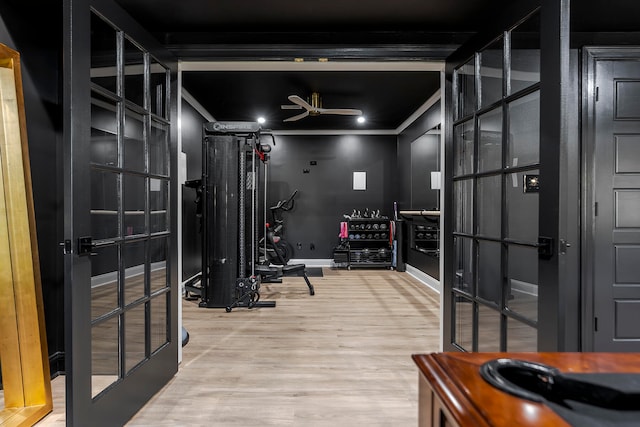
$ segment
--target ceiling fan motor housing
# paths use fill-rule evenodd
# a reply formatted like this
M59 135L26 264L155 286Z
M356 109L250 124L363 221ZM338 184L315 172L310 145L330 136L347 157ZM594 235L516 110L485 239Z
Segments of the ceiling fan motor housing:
M311 101L310 103L313 108L313 109L309 111L309 114L313 116L317 116L321 114L317 109L322 108L322 101L320 96L318 92L312 92L311 97Z

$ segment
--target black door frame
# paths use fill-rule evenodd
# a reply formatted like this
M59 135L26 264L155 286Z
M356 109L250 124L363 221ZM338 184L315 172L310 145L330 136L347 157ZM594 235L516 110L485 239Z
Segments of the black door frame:
M66 407L66 425L122 425L136 413L177 371L178 334L177 301L178 290L177 263L177 158L176 150L177 130L177 62L165 49L115 3L109 0L64 0L64 44L63 59L64 145L64 238L66 242L64 260L65 282L64 297L65 305ZM144 46L155 57L169 67L171 75L171 98L169 104L172 125L170 132L170 184L169 195L170 221L169 256L168 263L171 299L169 312L170 320L169 343L144 364L95 400L91 399L91 357L90 348L91 336L90 287L86 285L86 278L91 277L89 257L78 257L75 245L78 236L91 236L88 204L80 201L90 200L89 176L90 104L90 22L92 10L103 16Z

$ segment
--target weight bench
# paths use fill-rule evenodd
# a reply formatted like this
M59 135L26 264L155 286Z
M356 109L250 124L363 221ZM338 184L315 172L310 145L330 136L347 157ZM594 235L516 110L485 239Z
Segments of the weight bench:
M314 295L315 293L313 285L311 284L306 272L306 264L289 264L291 265L275 266L257 265L255 271L264 279L263 282L270 283L277 283L274 279L279 279L283 277L290 277L294 276L303 277L309 289L310 295Z
M274 251L281 265L272 266L262 265L256 265L256 272L267 282L271 281L273 283L273 279L278 279L282 277L290 277L294 276L303 277L309 289L310 295L314 295L315 293L313 285L310 282L306 272L306 264L287 264L282 255L278 250L273 239L273 233L267 233L267 239L274 249Z

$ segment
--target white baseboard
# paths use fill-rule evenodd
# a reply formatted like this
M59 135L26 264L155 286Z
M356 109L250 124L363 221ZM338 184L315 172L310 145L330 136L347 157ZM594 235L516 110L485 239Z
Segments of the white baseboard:
M288 264L304 264L308 267L333 267L333 259L291 259Z
M113 283L118 281L118 272L114 270L113 272L105 273L101 275L91 277L91 287L96 288L104 285ZM144 264L134 266L130 267L125 270L125 278L131 278L139 275L144 274ZM161 269L166 268L166 263L164 260L159 262L151 263L150 268L151 272Z
M198 272L187 279L180 282L180 289L183 293L185 286L185 284L193 280L195 277L200 276L201 276L201 272Z
M538 296L538 286L534 284L514 279L510 279L511 286L511 290L514 291L519 292L533 296Z
M429 275L418 269L412 266L407 264L406 267L406 272L430 288L439 293L441 292L441 286L439 281Z

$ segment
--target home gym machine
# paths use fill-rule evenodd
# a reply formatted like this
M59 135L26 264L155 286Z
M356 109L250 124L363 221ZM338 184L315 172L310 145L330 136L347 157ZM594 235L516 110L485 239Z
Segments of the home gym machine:
M200 307L225 308L228 312L237 307L275 307L275 301L260 301L260 290L261 277L275 274L272 268L258 265L258 219L260 165L267 160L271 146L260 141L261 136L274 136L262 130L257 122L208 122L203 125L202 166L202 179L200 184L202 201L202 270L200 280ZM305 278L313 296L312 288L304 273Z
M275 302L259 300L260 279L255 273L257 232L257 188L259 153L270 150L270 145L260 143L260 124L252 122L208 122L203 125L202 166L202 252L201 297L200 306L212 308L224 308L228 311L235 307L275 307Z

